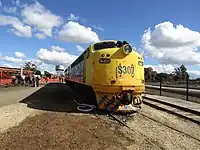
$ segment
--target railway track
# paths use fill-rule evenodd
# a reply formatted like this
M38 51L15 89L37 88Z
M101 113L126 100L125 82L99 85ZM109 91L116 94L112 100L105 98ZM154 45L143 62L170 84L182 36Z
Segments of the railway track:
M109 116L119 123L120 124L126 127L130 130L134 132L135 133L139 134L141 136L145 137L147 142L151 143L152 144L158 148L160 149L164 149L158 145L157 144L156 142L149 138L145 135L141 133L137 132L136 132L126 123L131 119L133 119L135 115L140 115L152 121L164 126L170 129L175 130L175 131L185 135L186 136L193 139L198 141L199 142L200 142L200 138L195 137L174 127L171 126L156 119L141 112L138 112L138 113L131 115L126 115L128 116L123 115L123 116L110 113L109 112Z
M196 111L189 108L182 107L168 102L164 102L156 99L145 98L143 102L145 104L151 107L153 107L160 110L165 111L167 112L183 118L191 121L196 123L200 125L200 116L199 112Z
M130 115L124 116L126 115L120 116L122 115L116 115L112 113L107 114L116 121L126 127L130 130L136 134L139 134L137 135L145 137L146 143L147 141L150 145L151 144L157 148L162 150L165 149L160 146L154 141L153 141L145 135L141 133L135 131L130 127L126 124L126 120L127 121L133 117L135 115Z

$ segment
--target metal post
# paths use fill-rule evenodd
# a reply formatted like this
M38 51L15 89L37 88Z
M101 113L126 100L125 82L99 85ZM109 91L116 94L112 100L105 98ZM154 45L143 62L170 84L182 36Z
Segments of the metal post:
M162 85L162 78L160 78L160 95L161 97Z
M189 76L187 72L186 86L186 99L188 102L189 89Z

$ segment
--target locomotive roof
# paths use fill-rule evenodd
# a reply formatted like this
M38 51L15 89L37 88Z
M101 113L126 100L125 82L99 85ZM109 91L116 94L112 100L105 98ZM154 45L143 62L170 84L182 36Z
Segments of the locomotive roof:
M65 71L70 67L72 67L77 64L80 60L83 60L83 56L85 52L85 49L84 52L71 64ZM120 40L103 40L101 41L95 42L89 45L88 48L91 46L92 46L97 43L108 42L116 42ZM143 57L140 53L136 52L138 56Z
M99 41L92 44L90 45L93 45L97 43L110 42L117 42L117 40L101 40L103 41Z

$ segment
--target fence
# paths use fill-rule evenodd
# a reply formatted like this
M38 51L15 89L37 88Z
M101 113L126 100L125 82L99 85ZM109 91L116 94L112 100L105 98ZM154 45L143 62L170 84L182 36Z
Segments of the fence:
M12 84L11 83L11 81L13 80L9 79L0 79L0 85Z
M12 83L12 79L1 79L0 82L0 86L10 85L11 87ZM52 79L48 79L48 83L52 83L59 82L59 79L55 78L56 79L50 78ZM46 83L45 78L41 78L40 80L40 84L45 84Z
M200 81L194 80L189 80L189 78L187 78L186 81L173 82L169 82L162 80L161 80L158 82L146 82L146 93L151 94L153 94L163 96L173 97L183 99L189 101L197 102L200 103Z

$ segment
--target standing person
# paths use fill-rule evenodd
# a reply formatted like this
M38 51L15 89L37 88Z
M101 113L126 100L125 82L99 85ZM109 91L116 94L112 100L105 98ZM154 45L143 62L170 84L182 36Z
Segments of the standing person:
M35 76L33 74L32 78L32 82L34 88L35 86Z
M29 85L28 84L28 76L26 74L25 79L25 86Z
M48 82L48 77L45 77L46 85Z
M39 77L37 75L36 80L36 86L39 87Z

